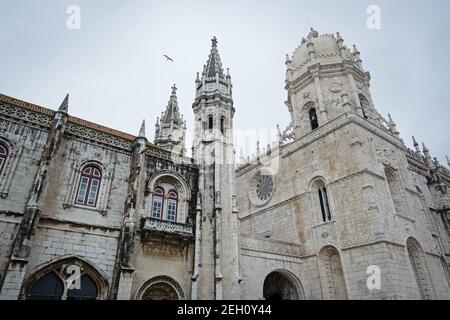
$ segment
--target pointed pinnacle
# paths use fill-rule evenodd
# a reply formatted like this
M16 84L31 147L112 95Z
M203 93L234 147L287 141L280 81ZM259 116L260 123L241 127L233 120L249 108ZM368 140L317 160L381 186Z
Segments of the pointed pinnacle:
M211 38L212 44L212 46L215 47L217 46L217 39L214 35L212 39Z
M176 91L177 89L176 84L173 84L172 89L172 95L176 95Z
M146 138L145 133L145 118L142 122L142 123L138 137L141 138Z
M67 93L63 101L58 110L60 112L68 113L69 94Z
M447 164L450 168L450 160L447 154L446 156Z
M418 146L418 142L416 140L414 136L412 136L413 142L414 147L417 147Z

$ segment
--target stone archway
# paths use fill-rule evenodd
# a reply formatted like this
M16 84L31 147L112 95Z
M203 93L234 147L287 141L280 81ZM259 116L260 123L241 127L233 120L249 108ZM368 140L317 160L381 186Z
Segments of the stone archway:
M303 299L303 292L301 288L300 282L291 274L281 270L277 270L267 275L264 281L263 288L263 296L265 300L273 301L278 300L298 300Z
M108 284L106 277L87 261L80 257L73 256L67 257L51 262L30 276L23 290L21 298L31 300L94 300L107 298Z
M141 286L136 296L137 299L142 300L184 300L184 294L182 289L180 285L176 281L169 277L165 276L159 276L149 279L145 284Z
M144 300L179 300L178 296L174 288L168 284L163 282L159 282L154 284L153 284L146 289L143 293L141 299Z

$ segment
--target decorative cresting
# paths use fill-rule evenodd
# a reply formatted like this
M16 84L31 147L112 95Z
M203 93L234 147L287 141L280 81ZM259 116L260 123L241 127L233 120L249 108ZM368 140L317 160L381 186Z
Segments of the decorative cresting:
M269 203L273 195L275 190L276 184L275 176L268 172L267 170L261 169L256 172L253 176L250 181L250 187L248 193L249 199L253 205L257 207L261 207Z
M166 221L158 219L147 217L144 222L143 229L149 231L156 231L172 233L177 233L182 235L193 236L193 229L192 225L185 224L181 223L177 223L172 221Z
M82 257L72 256L52 261L31 275L27 280L21 294L21 299L44 300L67 300L74 299L78 300L107 299L109 283L106 275L99 271L88 261ZM77 285L76 275L79 271L80 278Z
M276 270L267 275L264 281L263 286L263 296L265 300L273 301L276 300L303 300L304 296L303 289L301 283L296 276L289 272L285 270Z
M162 275L163 276L157 276L150 279L143 284L138 291L136 295L136 300L184 300L185 296L182 288L179 283L170 277Z
M421 247L417 241L413 238L408 238L406 245L413 273L415 277L420 295L423 300L431 300L435 299L436 295L432 282L431 275L428 268L425 255Z
M348 299L347 291L345 281L344 275L339 252L335 247L331 246L326 246L320 250L318 257L320 278L321 278L322 291L323 299L328 300L344 300Z

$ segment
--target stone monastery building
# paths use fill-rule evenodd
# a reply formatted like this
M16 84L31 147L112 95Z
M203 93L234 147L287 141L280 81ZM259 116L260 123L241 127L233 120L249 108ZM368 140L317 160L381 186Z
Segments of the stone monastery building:
M406 146L390 116L386 119L378 113L370 92L370 73L364 70L358 49L348 49L339 33L318 35L312 28L309 34L286 60L287 107L291 117L290 126L278 132L278 141L266 149L258 149L254 159L240 159L236 165L233 141L233 121L235 113L230 73L224 71L215 38L206 64L195 81L193 157L187 158L185 140L186 123L180 113L174 86L166 109L156 123L154 143L147 141L144 122L139 133L135 136L71 116L68 95L56 111L0 94L0 299L364 299L450 299L450 170L431 157L429 150L414 140L414 150ZM371 275L380 275L380 286L373 288L367 282Z

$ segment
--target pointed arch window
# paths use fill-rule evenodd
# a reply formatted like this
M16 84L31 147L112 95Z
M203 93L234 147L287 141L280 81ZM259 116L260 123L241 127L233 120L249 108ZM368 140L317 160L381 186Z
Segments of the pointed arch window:
M164 190L159 187L154 190L153 194L152 209L152 218L159 219L163 218L162 217L162 213L164 197Z
M84 168L81 175L79 183L78 190L75 203L88 206L95 207L97 203L100 186L102 178L102 173L100 169L95 166L89 165Z
M175 222L177 217L178 197L177 193L174 191L170 191L168 195L167 209L166 218L169 221L173 221Z
M318 201L320 205L322 221L325 222L332 221L332 214L329 201L328 194L327 190L323 181L317 181L315 184L315 188L317 193Z
M6 161L8 157L8 149L2 144L0 144L0 174L1 174L3 169L5 166Z
M311 130L314 130L318 128L319 127L318 120L315 108L311 108L309 111L309 117L311 126Z

